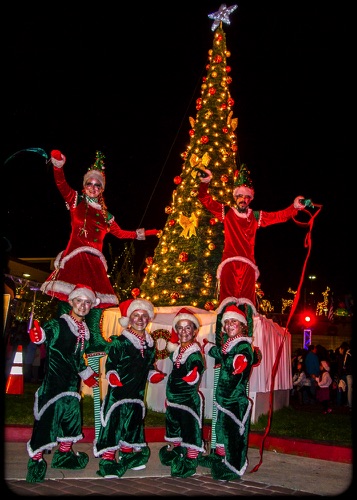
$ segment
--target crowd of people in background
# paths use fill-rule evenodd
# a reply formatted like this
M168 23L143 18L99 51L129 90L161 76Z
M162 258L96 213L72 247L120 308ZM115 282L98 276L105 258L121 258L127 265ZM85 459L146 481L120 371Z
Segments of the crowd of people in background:
M339 407L347 407L351 412L352 408L353 382L352 367L352 345L344 340L338 348L334 349L327 349L321 345L310 344L307 349L300 348L295 350L292 360L292 385L291 394L292 400L302 405L313 404L320 404L322 409L323 413L332 413L332 406Z

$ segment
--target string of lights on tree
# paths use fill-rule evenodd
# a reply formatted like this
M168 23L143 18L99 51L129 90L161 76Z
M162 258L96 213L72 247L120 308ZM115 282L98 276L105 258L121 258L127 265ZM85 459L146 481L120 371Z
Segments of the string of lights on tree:
M168 216L159 243L154 252L154 256L146 258L145 276L140 288L140 296L152 301L156 306L189 305L208 310L213 310L218 306L216 290L217 282L215 272L220 262L224 244L223 227L200 203L197 198L199 184L198 169L209 168L214 175L209 188L213 197L227 204L232 204L233 173L237 168L238 145L235 130L238 124L238 119L233 117L233 107L235 103L230 94L229 87L232 82L231 67L226 63L231 54L226 47L226 38L221 23L214 33L213 46L208 52L207 74L203 77L200 94L196 101L196 118L189 117L190 128L189 132L190 142L181 156L184 161L180 175L174 177L173 182L176 187L173 191L171 204L165 207L165 212Z

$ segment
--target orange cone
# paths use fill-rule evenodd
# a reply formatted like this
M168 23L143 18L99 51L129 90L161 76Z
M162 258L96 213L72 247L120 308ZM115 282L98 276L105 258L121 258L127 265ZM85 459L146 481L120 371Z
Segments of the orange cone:
M23 360L22 345L18 345L17 349L8 379L6 385L6 394L24 394L24 388L23 365Z

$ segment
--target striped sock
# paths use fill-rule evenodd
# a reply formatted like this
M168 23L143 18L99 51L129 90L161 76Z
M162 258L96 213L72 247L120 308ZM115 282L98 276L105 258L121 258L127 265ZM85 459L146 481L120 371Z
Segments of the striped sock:
M115 460L115 451L108 451L104 452L101 458L105 460L111 460L111 461Z
M197 449L188 448L187 451L187 457L192 459L197 458L198 454L199 453Z
M120 451L122 451L124 453L129 453L133 452L133 447L123 446L121 446Z
M225 450L224 446L216 446L215 453L220 456L225 456Z
M175 447L180 446L180 442L174 442L173 445Z
M59 446L59 451L63 453L71 451L72 446L72 442L61 442Z
M36 461L38 461L42 459L43 457L43 452L39 452L33 456L32 459Z

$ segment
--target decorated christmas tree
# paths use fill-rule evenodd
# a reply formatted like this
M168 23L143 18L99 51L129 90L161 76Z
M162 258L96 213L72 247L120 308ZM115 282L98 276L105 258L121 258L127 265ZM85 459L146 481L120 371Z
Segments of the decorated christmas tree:
M189 144L181 156L183 160L182 171L172 179L174 185L171 204L165 207L165 212L168 216L153 257L146 258L145 276L140 289L140 296L149 300L157 306L189 305L208 310L214 310L218 306L216 271L220 263L224 244L223 225L204 208L197 198L199 183L200 170L207 168L212 172L213 176L209 189L214 199L229 205L233 202L232 191L235 171L240 168L236 132L238 121L233 112L234 102L229 90L232 81L231 68L228 63L230 55L226 42L226 36L222 26L222 20L230 25L228 17L220 20L215 19L212 26L213 36L212 48L208 52L207 72L202 81L200 93L196 100L196 116L189 118Z

